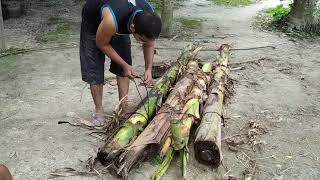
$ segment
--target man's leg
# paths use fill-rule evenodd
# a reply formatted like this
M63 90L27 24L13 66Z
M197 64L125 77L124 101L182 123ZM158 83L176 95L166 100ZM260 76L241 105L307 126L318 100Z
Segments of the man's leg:
M12 176L9 171L7 167L1 164L0 165L0 180L12 180Z
M103 126L105 122L105 118L103 113L102 98L103 94L104 72L104 68L105 56L99 49L96 45L95 34L91 32L88 28L91 24L82 19L80 39L80 56L81 68L82 80L89 84L90 84L90 88L95 107L95 113L93 119L93 124L96 126Z
M92 96L95 106L95 113L97 114L101 114L102 116L103 112L102 100L103 94L103 85L97 85L91 84L90 87L91 92Z
M116 75L118 88L119 97L119 101L123 102L120 104L120 108L124 111L121 111L125 114L126 114L128 110L128 101L127 103L128 98L123 98L128 95L129 87L129 78L127 77L123 77L123 71L121 67L116 64L112 62L111 61L110 68L110 72L111 72ZM131 41L129 35L115 35L112 39L111 44L115 51L119 54L122 59L126 61L129 65L132 65L131 48Z
M126 112L128 104L128 100L129 84L129 79L130 78L126 77L117 76L116 79L117 79L118 91L119 97L119 101L121 101L121 103L120 108L125 112Z

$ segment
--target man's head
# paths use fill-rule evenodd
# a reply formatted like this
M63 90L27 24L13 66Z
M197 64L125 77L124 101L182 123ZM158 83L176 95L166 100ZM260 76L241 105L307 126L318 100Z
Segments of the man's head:
M160 17L157 14L143 11L136 14L130 27L133 34L135 38L139 41L143 42L148 41L152 41L159 37L161 31L161 27L162 25Z

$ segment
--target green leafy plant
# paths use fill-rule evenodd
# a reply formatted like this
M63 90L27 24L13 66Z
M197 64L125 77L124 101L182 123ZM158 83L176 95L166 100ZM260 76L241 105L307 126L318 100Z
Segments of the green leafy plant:
M266 11L266 13L271 14L273 17L273 21L278 22L282 20L289 14L290 10L290 8L288 7L284 7L282 4L272 8L268 8Z

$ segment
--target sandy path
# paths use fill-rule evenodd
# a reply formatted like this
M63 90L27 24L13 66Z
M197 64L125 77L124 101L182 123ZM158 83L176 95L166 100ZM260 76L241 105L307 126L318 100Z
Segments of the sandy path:
M241 145L237 153L230 151L226 143L223 143L224 163L230 170L227 175L241 176L245 170L253 171L247 163L248 158L243 158L246 153L256 165L255 175L256 179L319 179L320 175L319 155L319 148L320 84L320 60L319 43L307 42L292 42L289 37L280 36L276 33L255 31L251 27L252 18L260 9L274 5L279 2L272 0L263 2L243 8L226 8L218 7L209 1L201 0L190 0L185 2L185 6L175 11L176 15L197 17L205 20L202 24L202 30L194 36L194 40L207 38L205 46L216 47L223 43L227 43L236 48L241 48L271 45L275 46L276 50L266 49L247 51L233 51L232 56L232 62L240 62L249 60L266 59L256 63L243 64L244 70L231 72L231 76L235 81L235 94L226 110L226 125L223 129L223 136L229 136L240 133L247 133L246 126L251 120L267 128L267 133L257 137L256 141L264 144L262 152L254 152L249 145ZM57 124L59 120L69 120L68 113L73 112L85 117L91 116L92 104L89 90L84 91L82 102L78 102L84 85L80 78L78 48L69 48L28 53L21 56L11 56L0 59L0 133L0 162L8 165L17 180L40 179L47 179L49 172L58 168L71 167L82 170L84 164L80 162L86 160L95 150L100 141L87 135L88 131L83 129ZM199 164L192 158L188 170L188 179L208 179L225 174L226 170L222 167L215 171ZM117 94L117 88L106 84L104 95L105 112L111 112L116 102ZM148 179L154 167L146 162L140 169L134 170L131 179ZM133 51L136 71L141 74L144 69L141 48L134 46ZM175 50L159 50L154 61L168 61L180 54ZM181 175L178 161L163 179L178 179ZM169 42L162 40L158 42L158 47L182 47L189 42L181 41ZM203 60L209 60L215 57L214 53L204 51L201 55ZM135 87L131 85L131 100L139 100ZM233 34L229 37L224 39L208 38L213 34L218 35ZM73 177L63 179L100 179L95 177ZM105 179L115 179L111 175L106 174ZM111 77L111 73L107 73L106 77ZM79 39L72 39L74 43Z

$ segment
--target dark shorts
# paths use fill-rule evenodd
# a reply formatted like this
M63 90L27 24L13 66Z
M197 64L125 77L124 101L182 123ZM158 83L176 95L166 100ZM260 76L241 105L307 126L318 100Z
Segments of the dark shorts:
M86 22L82 22L81 28L80 41L80 58L81 66L82 80L90 84L104 84L104 70L105 56L96 45L96 35L88 30ZM129 35L114 35L111 41L111 45L116 52L120 55L120 57L130 65L132 65L131 48L131 41ZM114 74L118 76L123 76L123 71L121 67L117 64L112 61L111 62L109 71Z

